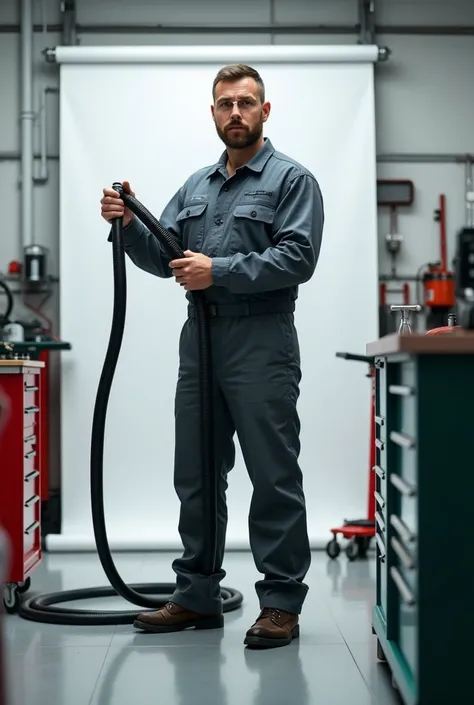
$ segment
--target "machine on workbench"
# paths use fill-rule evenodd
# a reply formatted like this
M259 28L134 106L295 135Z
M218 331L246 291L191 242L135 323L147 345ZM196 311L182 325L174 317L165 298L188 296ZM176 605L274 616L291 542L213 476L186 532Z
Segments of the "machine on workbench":
M372 625L377 638L377 656L389 664L393 681L406 705L444 705L448 702L464 702L471 687L472 626L474 622L474 573L472 569L470 528L474 490L474 475L472 471L472 400L474 392L474 228L459 232L456 262L456 286L459 327L444 335L390 335L368 345L366 351L375 361L375 409L376 447L375 476L377 579Z

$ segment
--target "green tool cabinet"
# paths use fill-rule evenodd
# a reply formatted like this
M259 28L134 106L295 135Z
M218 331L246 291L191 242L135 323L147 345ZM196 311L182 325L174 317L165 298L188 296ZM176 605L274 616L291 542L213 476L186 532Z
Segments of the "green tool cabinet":
M376 449L376 542L377 564L376 601L373 611L373 630L377 637L377 656L389 663L394 683L406 705L460 705L474 702L474 334L460 332L451 336L390 335L368 345L367 354L375 359L376 404L375 409Z

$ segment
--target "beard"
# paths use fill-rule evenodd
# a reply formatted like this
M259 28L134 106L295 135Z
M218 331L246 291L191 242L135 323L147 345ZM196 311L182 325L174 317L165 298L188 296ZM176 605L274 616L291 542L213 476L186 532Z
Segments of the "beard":
M234 149L244 149L256 143L261 137L263 129L263 122L259 122L252 130L238 123L232 123L224 129L220 128L216 125L217 134L227 147ZM229 131L229 127L237 127L241 127L241 131Z

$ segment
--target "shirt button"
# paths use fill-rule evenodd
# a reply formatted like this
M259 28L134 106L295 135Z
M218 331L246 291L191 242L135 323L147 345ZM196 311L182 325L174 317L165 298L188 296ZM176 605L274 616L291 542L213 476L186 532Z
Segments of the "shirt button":
M187 210L186 215L187 216L191 215L190 214L190 210Z
M216 219L215 221L215 225L220 226L224 223L223 222L221 219Z
M257 216L257 212L255 210L251 212L251 217L255 218Z
M228 186L224 186L223 189L223 190L227 192L228 190L229 192L229 188Z

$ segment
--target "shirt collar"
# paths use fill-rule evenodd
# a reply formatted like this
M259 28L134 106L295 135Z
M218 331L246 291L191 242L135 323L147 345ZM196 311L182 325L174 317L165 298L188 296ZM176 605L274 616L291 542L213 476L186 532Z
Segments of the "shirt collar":
M275 150L269 138L265 137L263 145L251 160L244 164L243 166L255 172L261 172L268 160L273 154ZM208 175L208 178L215 174L217 171L222 172L226 167L228 157L227 156L227 150L225 150L216 164L211 169Z

